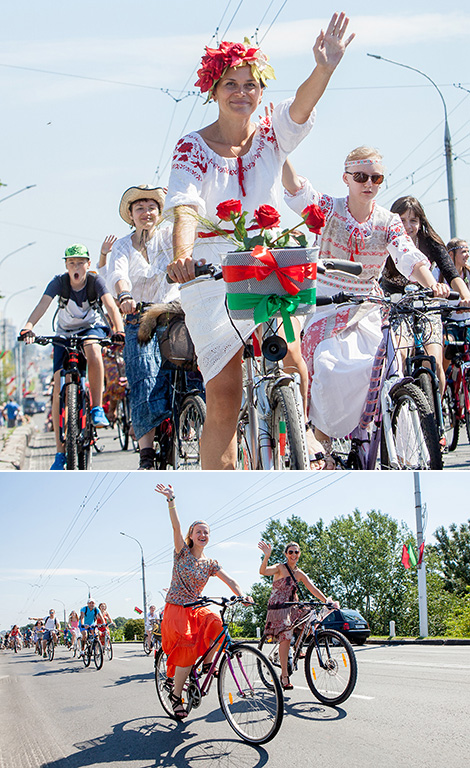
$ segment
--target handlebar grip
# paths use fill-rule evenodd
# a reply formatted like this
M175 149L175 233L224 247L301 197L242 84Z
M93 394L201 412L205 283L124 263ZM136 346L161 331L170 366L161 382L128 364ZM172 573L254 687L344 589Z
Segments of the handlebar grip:
M323 266L319 265L317 267L318 273L323 274L327 271L341 271L358 277L363 272L363 266L361 263L335 259L326 259L322 258Z
M195 277L199 277L205 275L212 275L216 272L216 268L211 264L200 264L196 262L195 265ZM167 273L166 278L168 283L172 284L175 282Z
M456 291L451 290L449 294L448 300L455 301L460 299L460 294Z

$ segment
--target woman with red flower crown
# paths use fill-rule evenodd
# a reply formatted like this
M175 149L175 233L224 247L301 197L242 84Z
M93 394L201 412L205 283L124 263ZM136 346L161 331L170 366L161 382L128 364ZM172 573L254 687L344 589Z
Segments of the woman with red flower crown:
M353 36L345 37L349 21L343 13L333 15L326 31L321 30L313 48L316 66L312 73L298 89L294 98L281 103L257 125L251 118L258 109L267 80L275 76L263 51L249 44L222 42L217 49L206 48L196 85L218 104L218 116L215 122L182 138L175 147L165 210L172 211L174 219L174 260L167 269L171 278L181 283L193 280L195 261L220 261L220 254L227 252L227 241L221 237L207 237L202 219L215 226L220 220L230 221L230 211L216 209L222 201L240 202L249 219L260 206L278 208L278 190L283 163L288 155L310 131L314 121L314 109ZM180 293L187 324L195 345L199 365L206 384L207 412L201 443L202 469L234 469L236 464L236 427L242 393L241 336L246 340L255 329L252 321L237 321L238 334L231 323L225 308L223 283L211 281L210 285L193 284ZM299 341L290 346L287 365L296 366L307 381L305 366L301 356ZM269 217L273 213L265 209L261 214Z
M296 212L304 211L307 203L315 203L323 211L326 222L321 236L320 256L359 262L364 266L361 276L356 278L339 272L318 276L317 287L318 295L332 295L342 291L363 295L377 294L380 290L377 280L388 256L405 277L433 289L435 296L448 296L448 289L437 282L430 270L428 260L407 234L399 216L376 204L374 200L385 177L382 156L373 147L361 146L349 153L344 164L343 180L348 190L347 198L337 198L317 192L307 180L297 175L288 163L283 172L286 202ZM331 454L331 437L346 437L358 425L365 404L375 352L382 338L380 309L376 303L365 302L360 305L335 305L320 309L305 323L301 349L309 371L309 416L315 427L316 438L322 443L326 460L326 469L335 469L335 462Z

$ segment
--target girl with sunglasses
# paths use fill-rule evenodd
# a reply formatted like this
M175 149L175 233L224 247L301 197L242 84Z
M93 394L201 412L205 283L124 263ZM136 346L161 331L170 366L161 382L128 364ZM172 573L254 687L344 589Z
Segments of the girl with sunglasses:
M388 255L404 277L432 289L435 296L447 297L449 288L438 283L430 271L428 260L407 234L399 216L376 204L375 199L385 176L381 153L372 147L362 146L349 153L345 161L342 179L347 188L347 197L339 198L317 192L306 179L299 177L289 165L284 169L283 178L287 204L299 214L307 204L318 204L326 218L320 242L320 257L349 260L363 264L363 271L358 278L340 273L331 273L317 278L318 295L331 295L344 291L364 296L380 293L378 279ZM382 337L380 308L375 304L367 302L360 305L336 305L318 310L305 324L302 352L309 371L309 418L315 426L315 435L323 445L327 469L335 469L335 463L331 456L331 438L347 436L358 424L366 399L374 355Z
M286 546L284 552L286 556L286 562L268 566L268 562L273 548L268 542L260 541L257 546L265 553L258 573L264 576L273 576L273 585L269 600L264 633L279 642L279 655L281 666L281 686L286 690L293 689L288 673L288 657L290 644L293 636L292 626L296 620L302 616L304 612L302 609L290 606L284 607L285 602L298 602L297 590L298 582L302 583L310 593L324 603L331 602L331 598L327 598L321 590L317 588L305 573L297 567L300 554L300 548L297 542L289 542ZM339 604L335 603L335 607L339 608Z

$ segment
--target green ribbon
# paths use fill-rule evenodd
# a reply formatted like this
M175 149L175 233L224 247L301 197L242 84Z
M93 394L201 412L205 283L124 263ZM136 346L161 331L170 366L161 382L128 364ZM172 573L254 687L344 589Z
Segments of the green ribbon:
M254 309L253 317L256 324L267 322L269 318L280 312L284 324L286 340L289 344L295 340L291 318L300 304L309 304L314 305L316 300L316 288L303 290L294 296L289 294L279 295L273 294L263 295L265 294L227 293L227 305L229 309L235 310Z

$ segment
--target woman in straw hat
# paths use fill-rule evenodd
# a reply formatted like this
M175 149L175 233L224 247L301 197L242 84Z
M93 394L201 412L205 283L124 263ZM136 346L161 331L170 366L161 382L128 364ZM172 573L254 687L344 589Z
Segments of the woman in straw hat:
M174 260L168 270L173 279L183 283L194 278L194 260L220 261L220 254L227 251L227 242L222 238L204 236L200 222L201 218L218 223L217 206L230 198L240 201L250 220L259 205L266 204L278 207L278 190L283 162L312 128L314 109L353 36L345 37L349 19L342 13L333 15L326 32L321 31L314 45L315 69L297 91L295 97L281 103L259 124L252 122L252 116L259 109L264 87L274 73L264 53L246 40L244 44L224 42L216 49L206 49L196 84L218 105L218 116L215 122L182 138L175 147L166 206L174 211ZM196 349L199 365L206 384L207 416L201 443L201 456L203 469L234 469L236 460L236 426L242 390L241 347L240 333L246 340L255 329L252 321L239 321L235 330L225 310L223 284L218 282L209 286L193 285L180 293L188 327ZM298 342L290 347L292 362L307 380Z
M140 447L140 469L155 469L155 452L153 446L155 428L170 414L168 376L161 369L161 359L156 334L148 345L141 346L138 342L137 335L143 308L146 304L168 302L178 297L178 286L168 284L166 278L168 265L172 259L172 238L171 227L159 227L165 196L164 189L142 185L132 187L125 191L120 202L119 212L122 219L132 227L132 233L114 242L106 280L116 294L121 311L126 319L124 357L130 390L130 403L133 428Z

